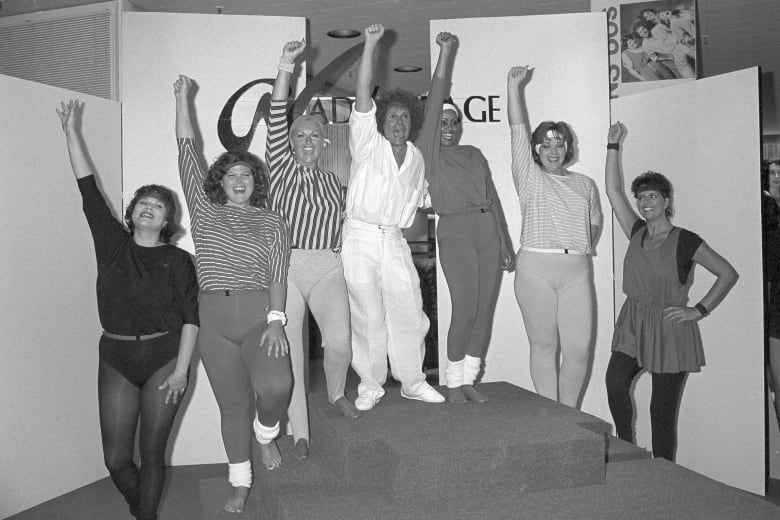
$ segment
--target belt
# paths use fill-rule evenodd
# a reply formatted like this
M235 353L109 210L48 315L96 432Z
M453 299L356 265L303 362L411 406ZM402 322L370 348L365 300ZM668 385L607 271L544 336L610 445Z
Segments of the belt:
M547 248L539 248L523 246L521 249L523 251L542 253L565 254L572 255L585 255L585 253L572 249L565 249L555 248L551 249Z
M142 335L121 335L103 331L103 336L113 339L117 340L130 341L135 341L146 340L155 338L163 336L170 333L168 331Z
M486 213L492 211L491 207L487 206L480 206L476 207L473 207L460 210L449 213L444 214L440 214L440 217L453 216L457 216L474 213Z
M216 295L233 296L241 294L249 294L253 293L266 292L266 289L213 289L211 290L202 290L200 293L210 295Z
M390 225L372 224L364 222L359 220L353 219L347 219L346 224L365 229L373 230L386 231L399 231L399 233L401 229L398 225Z

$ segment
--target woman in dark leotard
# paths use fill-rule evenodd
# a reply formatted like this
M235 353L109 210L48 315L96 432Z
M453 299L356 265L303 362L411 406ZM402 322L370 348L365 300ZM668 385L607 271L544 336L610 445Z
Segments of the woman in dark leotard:
M100 322L104 330L99 346L98 396L104 459L113 481L128 503L132 515L139 520L155 519L164 484L166 443L188 381L188 370L199 327L197 284L194 267L188 253L169 243L175 229L174 219L176 208L172 192L163 186L147 185L137 190L125 213L126 230L113 216L96 184L95 175L83 144L76 120L82 108L78 102L71 101L57 109L66 137L70 160L83 200L83 207L93 238L97 262L97 294ZM135 433L139 430L140 467L134 463Z

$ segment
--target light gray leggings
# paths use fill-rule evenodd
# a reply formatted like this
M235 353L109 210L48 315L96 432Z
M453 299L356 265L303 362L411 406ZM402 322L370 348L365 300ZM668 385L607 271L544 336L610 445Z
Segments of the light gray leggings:
M309 429L306 398L305 377L305 362L309 351L304 351L302 334L307 302L321 332L324 350L324 368L327 391L330 402L334 402L344 395L347 372L352 358L349 302L340 254L328 250L309 250L293 249L291 256L288 280L286 311L288 320L286 330L289 343L294 381L293 393L288 409L289 425L295 441L301 438L309 439Z
M515 284L515 294L522 313L531 351L530 369L533 382L537 392L541 395L573 407L577 404L587 370L589 360L594 316L594 292L591 279L590 257L583 255L574 255L521 251L517 254ZM561 350L560 373L558 369L558 347L559 339Z

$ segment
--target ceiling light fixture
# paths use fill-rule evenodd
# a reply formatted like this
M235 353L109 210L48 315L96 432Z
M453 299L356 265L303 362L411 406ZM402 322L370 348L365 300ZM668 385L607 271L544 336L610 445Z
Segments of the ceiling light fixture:
M329 31L325 34L332 38L345 39L358 37L361 33L359 31L352 29L338 29L336 30Z
M404 73L413 73L422 71L422 68L418 66L412 65L405 65L403 66L399 66L394 68L393 70L397 72Z

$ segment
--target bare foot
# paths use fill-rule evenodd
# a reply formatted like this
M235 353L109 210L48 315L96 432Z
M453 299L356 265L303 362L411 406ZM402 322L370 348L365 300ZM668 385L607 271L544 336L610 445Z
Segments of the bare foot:
M354 419L361 417L361 413L349 400L348 401L344 395L335 401L334 406L346 417Z
M463 385L461 388L462 392L466 399L473 402L482 404L488 402L489 398L483 394L479 392L471 385Z
M232 488L233 490L224 507L225 511L233 513L242 513L251 488L239 486Z
M467 402L467 399L463 391L463 387L455 387L453 388L448 388L448 394L447 399L449 403L458 404L463 404Z
M280 467L282 463L282 458L275 440L271 442L267 444L259 444L261 452L261 459L263 464L269 471Z
M309 454L309 447L308 440L304 438L300 438L295 444L294 449L295 456L299 459L304 459L308 458Z

